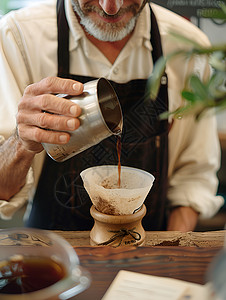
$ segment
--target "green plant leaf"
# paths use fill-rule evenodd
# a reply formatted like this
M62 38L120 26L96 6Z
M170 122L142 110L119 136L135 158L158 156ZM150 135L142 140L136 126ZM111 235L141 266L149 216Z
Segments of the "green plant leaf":
M196 75L192 75L190 78L190 85L192 90L196 96L197 97L201 99L199 100L206 100L204 99L208 98L208 90L206 86L201 82L200 78Z
M226 71L226 64L225 53L221 51L217 51L213 53L212 54L209 59L209 62L212 67L217 70L224 71Z
M173 31L169 31L170 36L175 39L184 43L185 44L191 45L193 47L198 49L203 47L198 43L191 39L177 32Z
M210 79L207 85L209 95L214 99L222 98L225 94L226 93L224 85L225 80L226 76L226 72L222 72L218 71L214 73L213 74Z
M157 97L159 89L161 83L161 79L165 71L166 63L167 59L165 57L161 57L155 64L153 72L149 78L147 84L147 93L153 101Z
M160 120L166 119L170 116L172 115L175 118L180 119L189 112L191 111L192 107L190 104L187 104L187 105L179 107L179 108L172 112L167 111L160 114L159 116Z
M191 102L192 103L196 102L196 101L200 100L193 92L185 90L183 90L182 93L181 92L183 98Z
M195 47L190 50L184 53L189 56L196 55L210 55L214 53L219 51L220 52L224 53L224 57L225 57L226 49L226 44L221 44L217 45L206 47L195 48Z

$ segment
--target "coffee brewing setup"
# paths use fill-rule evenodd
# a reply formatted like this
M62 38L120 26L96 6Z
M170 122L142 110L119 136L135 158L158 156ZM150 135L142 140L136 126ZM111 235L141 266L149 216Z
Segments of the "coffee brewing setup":
M91 167L81 172L81 176L86 190L93 204L90 211L95 223L90 233L90 241L91 245L109 245L114 247L132 245L142 245L145 238L145 232L142 226L142 219L146 213L146 208L144 204L144 201L152 186L154 181L154 176L147 172L136 168L121 166L121 179L120 186L118 186L118 178L119 174L118 170L118 166L110 165L105 165L103 166Z
M61 95L57 96L63 97L77 104L81 107L82 111L80 118L80 127L71 133L70 141L65 145L45 144L44 142L43 146L49 156L57 162L62 162L98 143L104 139L112 135L118 136L117 150L118 152L118 165L106 166L96 166L87 169L81 172L81 176L86 190L89 195L93 205L90 212L95 222L90 234L90 241L91 245L109 245L113 246L142 245L145 237L145 232L142 226L142 219L146 213L146 208L143 203L152 186L155 178L147 172L134 168L123 166L121 168L120 159L121 143L119 143L123 125L123 119L121 107L116 93L108 80L104 78L100 78L84 84L84 90L82 94L77 96Z

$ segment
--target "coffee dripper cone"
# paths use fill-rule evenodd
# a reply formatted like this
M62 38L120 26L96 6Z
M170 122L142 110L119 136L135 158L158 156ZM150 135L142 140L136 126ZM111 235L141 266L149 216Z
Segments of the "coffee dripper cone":
M141 207L153 184L154 180L154 176L148 172L135 168L123 166L121 168L121 177L120 188L118 184L118 166L112 165L106 165L104 166L98 166L89 168L81 172L81 176L84 184L84 187L89 195L93 204L97 210L103 213L111 215L129 215L134 213Z
M81 176L86 190L89 195L93 205L91 208L90 213L94 220L94 225L90 232L90 241L91 245L108 245L113 247L134 245L139 246L143 244L145 239L145 231L142 225L142 219L146 213L146 208L143 203L153 184L154 180L154 176L147 172L139 169L123 166L121 167L120 186L119 185L119 177L118 166L110 165L92 167L81 172Z

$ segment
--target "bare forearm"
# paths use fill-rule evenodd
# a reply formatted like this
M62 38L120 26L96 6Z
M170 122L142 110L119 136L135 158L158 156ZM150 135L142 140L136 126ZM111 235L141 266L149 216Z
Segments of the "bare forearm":
M168 220L167 230L176 231L181 231L183 232L192 231L195 229L198 219L199 214L194 210L190 207L176 207L171 210Z
M16 136L17 135L12 135L0 148L0 199L4 200L8 200L15 194L20 190L25 183L27 173L30 167L35 154L34 152L29 151L24 148L22 144Z
M18 192L25 183L27 173L30 167L35 154L41 152L43 149L42 143L65 144L70 140L70 135L67 131L74 131L79 127L80 123L78 118L81 113L81 108L76 104L63 98L56 97L54 94L59 94L80 95L83 91L83 84L69 79L63 79L56 77L48 77L37 83L32 84L26 87L23 95L18 104L18 112L16 117L17 127L17 135L11 137L0 147L0 199L9 200L14 194ZM47 111L48 113L43 113Z

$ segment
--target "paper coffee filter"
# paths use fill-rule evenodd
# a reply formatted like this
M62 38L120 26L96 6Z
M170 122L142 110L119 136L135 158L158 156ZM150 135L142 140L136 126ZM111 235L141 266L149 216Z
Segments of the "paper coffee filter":
M118 166L105 165L107 166L100 166L89 168L81 172L81 176L84 184L84 187L89 195L92 202L96 208L98 210L103 213L113 215L127 215L132 214L142 205L152 186L154 181L154 176L147 172L139 169L123 166L121 168L121 184L119 189L118 182Z

